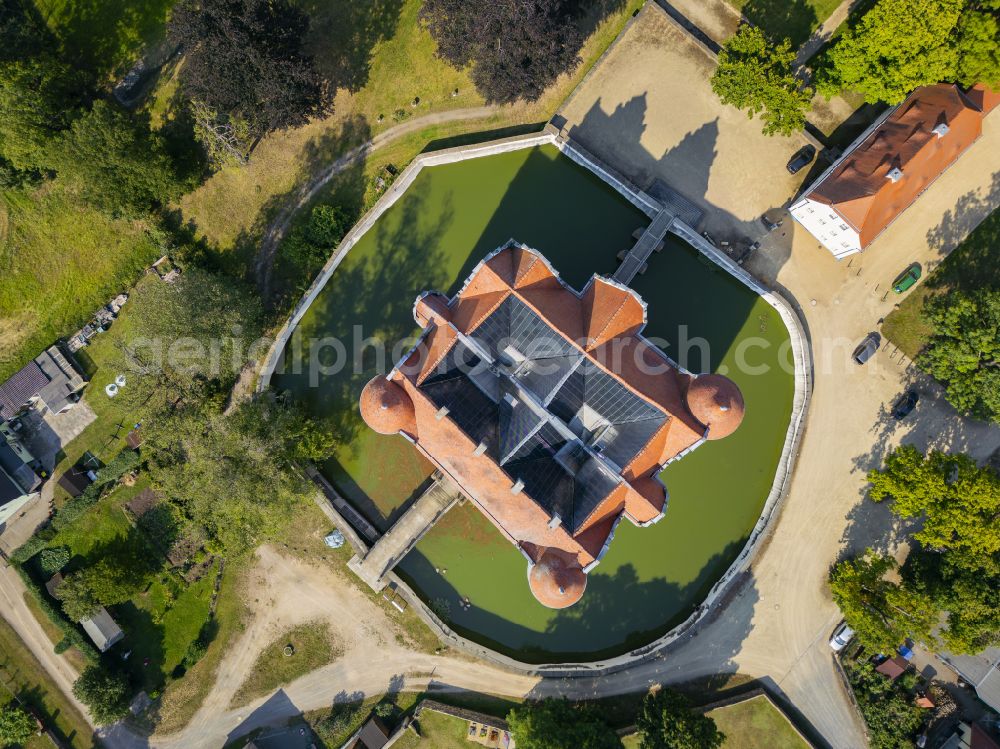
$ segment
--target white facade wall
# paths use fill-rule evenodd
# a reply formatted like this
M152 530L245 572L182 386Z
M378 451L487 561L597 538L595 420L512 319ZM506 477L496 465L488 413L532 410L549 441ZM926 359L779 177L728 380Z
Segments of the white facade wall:
M808 231L838 259L860 252L862 248L859 234L833 206L813 200L806 196L798 201L789 209L792 217Z

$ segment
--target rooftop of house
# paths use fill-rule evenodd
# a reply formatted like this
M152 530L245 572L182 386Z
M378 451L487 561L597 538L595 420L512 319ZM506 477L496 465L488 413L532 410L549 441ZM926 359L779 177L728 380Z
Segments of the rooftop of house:
M51 411L58 412L64 409L71 401L71 397L87 383L71 364L55 346L51 346L10 378L0 385L0 419L5 420L12 418L35 397L40 398Z
M861 236L861 245L865 246L909 206L924 189L952 163L981 133L983 118L993 104L990 97L976 89L966 93L954 84L938 84L917 89L870 132L832 169L810 188L807 197L836 207L837 211Z
M0 507L35 492L42 483L42 479L27 465L20 458L1 436L0 439Z
M533 562L528 584L542 603L559 609L578 600L586 584L584 569L598 561L622 515L641 526L662 517L668 494L657 476L663 465L706 439L724 438L739 425L743 412L743 399L734 383L719 375L691 376L640 334L646 323L646 305L633 290L595 275L581 293L569 288L539 253L512 242L484 258L453 300L432 292L418 297L413 314L425 331L418 344L387 377L373 378L361 396L361 411L367 423L379 433L403 433L445 473L451 477L480 508Z

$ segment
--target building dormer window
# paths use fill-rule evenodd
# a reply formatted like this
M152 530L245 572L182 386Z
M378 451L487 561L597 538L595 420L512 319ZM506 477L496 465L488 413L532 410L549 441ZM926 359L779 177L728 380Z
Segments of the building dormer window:
M891 168L885 177L894 183L898 182L903 176L903 172L899 167Z
M939 139L945 136L949 131L949 126L943 122L936 125L932 130L932 131Z

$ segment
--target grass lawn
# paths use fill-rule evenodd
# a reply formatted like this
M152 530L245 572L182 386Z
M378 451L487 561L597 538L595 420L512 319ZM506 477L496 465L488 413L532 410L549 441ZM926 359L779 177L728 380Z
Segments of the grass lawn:
M376 29L359 42L361 51L368 50L366 65L354 65L368 73L355 78L361 84L357 90L340 89L337 96L334 116L298 129L272 134L259 144L250 163L244 168L232 167L221 170L178 203L186 219L193 220L201 234L217 247L233 269L242 270L256 249L256 240L265 224L296 188L346 150L397 124L394 112L402 108L405 120L444 110L480 106L483 102L465 71L455 70L434 56L434 44L428 32L416 22L421 0L402 0L397 4L386 4L398 9L398 18L391 22L382 17L366 20ZM546 121L611 42L632 12L642 4L641 0L628 0L622 7L597 24L580 53L584 62L572 73L562 76L537 102L503 107L487 119L427 128L390 147L369 156L380 165L390 162L401 168L434 139L484 129ZM322 67L334 64L324 56L334 54L334 45L328 43L324 29L344 27L340 14L349 5L348 18L365 14L344 0L310 0L304 4L312 15L318 64ZM353 189L354 204L358 204L365 185L361 180ZM410 106L419 97L419 105Z
M163 37L165 21L175 0L145 0L138 2L131 0L33 0L38 12L58 39L67 59L100 77L123 73L139 56L145 44L158 41Z
M4 380L57 338L71 333L88 321L93 312L115 295L131 286L142 269L157 258L160 248L149 237L143 222L112 219L84 205L55 185L46 185L36 191L0 190L0 381Z
M738 282L702 262L692 248L672 240L635 285L649 304L649 334L672 342L666 350L694 371L724 371L738 381L749 405L743 427L729 439L705 445L664 472L671 498L665 521L644 530L622 523L606 558L592 575L583 603L560 613L538 605L525 584L525 560L470 504L451 510L398 568L429 601L449 605L451 623L465 634L525 658L540 659L617 651L647 641L688 615L740 549L756 521L771 484L790 415L793 377L781 368L788 335L774 310ZM353 249L308 312L301 326L305 339L342 334L359 325L358 336L379 338L391 345L413 333L412 300L425 289L452 291L482 256L512 236L544 252L568 282L580 288L593 272L610 272L615 266L614 252L629 243L632 230L648 221L595 177L546 147L425 169L404 196ZM277 389L290 389L318 413L334 417L347 438L324 468L333 482L373 522L384 524L400 513L428 475L429 467L402 437L382 437L363 427L355 405L361 389L375 371L387 371L397 357L388 354L382 363L371 348L360 366L309 382L308 374L281 374L273 381ZM707 361L689 360L675 346L684 338L705 337L712 345ZM739 365L745 354L745 364L766 364L767 375L747 375ZM759 337L763 348L744 349L741 342ZM458 598L468 596L473 605L468 611L458 608ZM713 299L712 314L706 314L703 299Z
M303 675L330 663L343 653L337 644L327 622L312 622L294 627L273 640L259 655L248 677L233 697L230 707L234 708L247 704L255 699L269 694L279 687L286 685ZM290 655L284 651L289 645L293 648Z
M787 719L765 695L759 695L748 700L710 711L708 715L715 720L719 728L726 736L725 749L808 749L809 745Z
M209 609L215 577L214 569L192 584L185 583L176 573L163 569L153 575L149 586L129 601L108 608L126 634L125 640L114 648L112 657L131 651L128 665L139 683L148 690L159 689L170 679L183 675L183 670L178 670L190 645L198 636L209 617ZM103 555L109 547L125 544L148 544L147 540L133 528L123 510L123 505L149 484L141 479L133 487L121 486L105 497L75 522L60 530L49 543L49 547L64 546L70 549L72 557L63 574L85 568ZM159 552L148 546L148 552L156 558Z
M800 46L820 24L825 21L840 4L840 0L726 0L754 24L761 27L778 40L789 37L794 48Z
M399 740L394 746L400 749L414 749L418 747L430 749L465 749L476 745L469 742L466 736L468 729L468 722L457 718L428 710L423 710L418 720L420 736L411 730Z
M7 622L0 618L0 705L6 704L16 695L25 703L33 707L45 723L66 745L75 749L88 749L95 746L92 730L84 718L50 678L43 667L27 648ZM33 738L25 745L25 749L41 749L52 746L45 736Z
M949 292L958 291L970 292L982 288L995 289L1000 288L1000 264L997 259L1000 246L1000 210L996 210L988 217L929 274L914 289L910 290L897 308L888 315L883 325L883 331L888 338L911 359L915 358L927 343L934 330L923 319L921 312L925 301L930 297Z

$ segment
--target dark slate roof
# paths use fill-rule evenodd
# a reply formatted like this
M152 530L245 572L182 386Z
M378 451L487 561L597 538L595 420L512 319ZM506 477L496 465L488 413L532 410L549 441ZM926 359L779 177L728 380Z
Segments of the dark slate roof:
M29 466L25 465L14 451L4 440L0 438L0 505L6 504L34 491L41 485L42 481Z
M32 398L34 397L49 383L49 379L36 361L32 361L0 386L0 419L10 419Z
M385 746L388 742L389 731L377 717L373 716L364 725L361 730L359 737L359 742L367 749L380 749Z
M484 444L488 455L515 481L523 481L523 491L551 516L558 515L573 534L621 481L620 473L669 417L661 408L634 393L594 363L518 298L510 295L467 337L460 337L432 373L418 386L436 406L448 408L448 416L475 442Z

